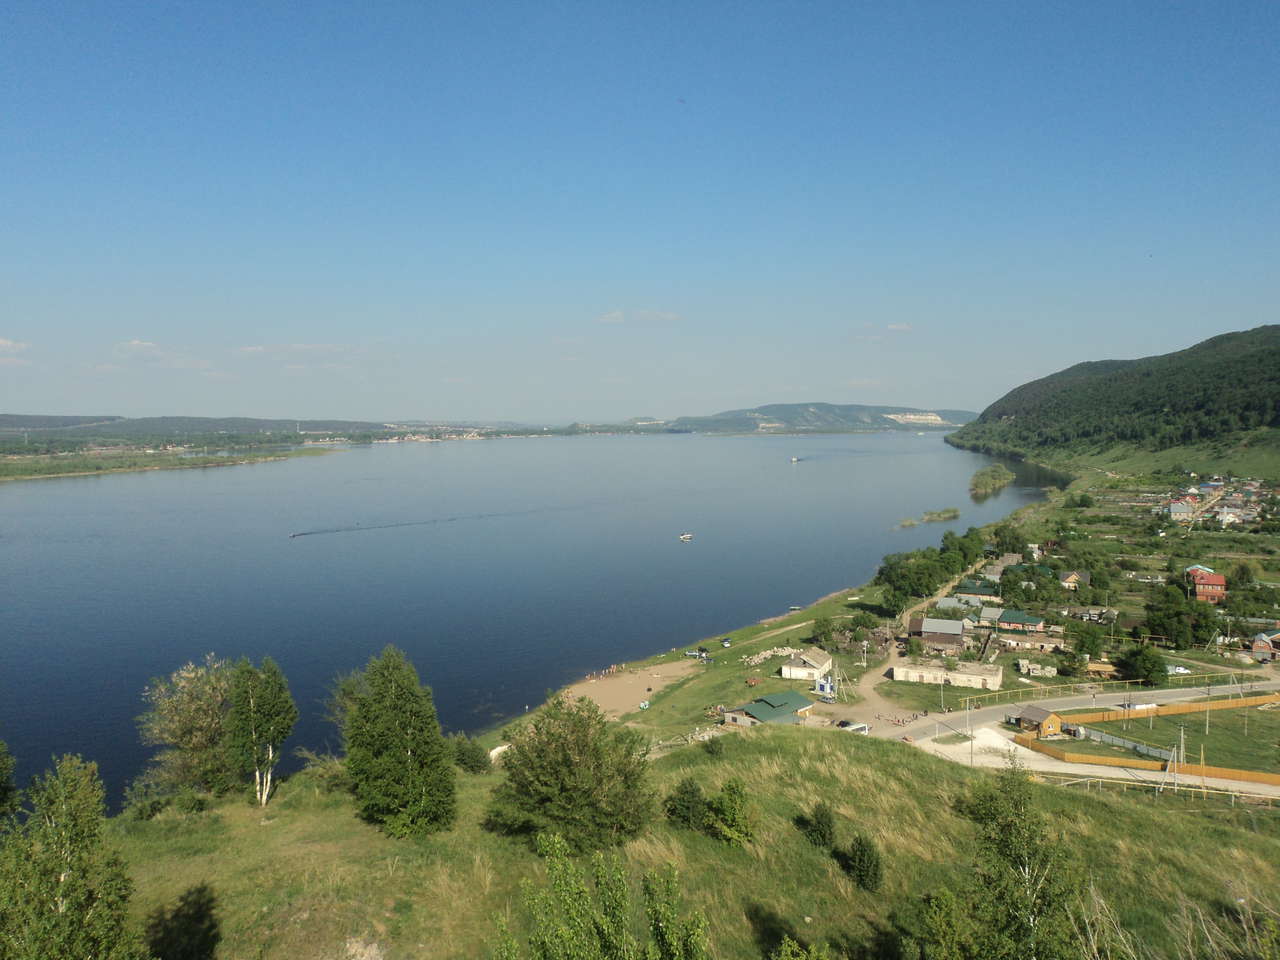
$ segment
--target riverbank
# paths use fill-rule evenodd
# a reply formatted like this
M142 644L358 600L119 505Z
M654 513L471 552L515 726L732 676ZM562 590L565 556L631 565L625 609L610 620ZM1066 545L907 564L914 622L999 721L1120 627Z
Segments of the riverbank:
M0 483L13 481L38 480L158 471L246 465L269 462L278 462L299 457L323 456L334 450L309 448L263 451L259 453L245 452L226 457L214 456L187 456L170 453L151 454L135 451L94 455L77 454L73 455L53 454L29 457L13 456L0 458Z

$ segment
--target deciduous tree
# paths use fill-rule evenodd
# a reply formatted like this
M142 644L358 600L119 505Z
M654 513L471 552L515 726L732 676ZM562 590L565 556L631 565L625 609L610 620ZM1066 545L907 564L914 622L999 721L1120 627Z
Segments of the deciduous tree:
M573 851L583 851L621 843L639 833L652 817L656 799L648 784L647 744L637 733L608 722L597 705L585 697L573 702L558 694L533 718L516 731L503 758L506 779L495 791L487 822L497 830L532 837L541 832L559 832Z
M156 759L156 777L172 789L193 789L219 793L231 788L237 781L235 766L227 749L225 723L231 688L231 663L209 653L202 664L187 663L168 677L153 679L142 695L149 708L138 720L143 743L166 747Z
M255 668L246 658L238 661L233 670L227 720L228 744L240 766L253 776L256 802L262 807L268 803L274 788L274 770L279 761L281 746L291 733L298 718L298 712L282 671L270 657L265 657L260 668Z
M422 685L412 665L397 648L390 646L371 660L363 674L368 691L356 695L346 717L347 766L361 814L394 836L420 835L451 827L456 811L454 760L442 737L430 690Z
M96 765L71 755L57 760L55 770L35 779L27 795L29 809L25 818L0 835L0 960L32 960L55 957L59 960L143 960L148 956L137 931L128 922L128 901L132 889L121 859L103 843L104 796Z

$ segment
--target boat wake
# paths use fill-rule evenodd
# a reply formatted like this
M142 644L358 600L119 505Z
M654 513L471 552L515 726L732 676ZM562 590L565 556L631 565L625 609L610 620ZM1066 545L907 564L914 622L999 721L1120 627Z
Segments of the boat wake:
M423 526L431 526L466 521L471 521L528 516L547 513L578 511L601 505L596 502L576 505L557 507L541 507L524 510L467 514L429 519L399 521L374 524L357 524L297 532L289 534L290 539L307 537Z

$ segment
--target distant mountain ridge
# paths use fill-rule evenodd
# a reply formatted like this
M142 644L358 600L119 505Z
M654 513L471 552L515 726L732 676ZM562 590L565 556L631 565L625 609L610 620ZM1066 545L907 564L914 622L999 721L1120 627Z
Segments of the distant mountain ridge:
M852 404L812 403L792 403L788 404L769 404L753 408L727 411L707 416L681 417L663 424L668 429L707 432L841 432L855 430L900 430L949 429L972 420L977 414L970 411Z
M1119 443L1150 452L1209 442L1224 442L1254 430L1266 433L1280 427L1280 325L1269 325L1242 332L1223 334L1177 352L1133 360L1107 360L1082 363L1016 388L985 409L975 420L947 437L952 445L997 454L1031 457L1067 453L1094 454Z

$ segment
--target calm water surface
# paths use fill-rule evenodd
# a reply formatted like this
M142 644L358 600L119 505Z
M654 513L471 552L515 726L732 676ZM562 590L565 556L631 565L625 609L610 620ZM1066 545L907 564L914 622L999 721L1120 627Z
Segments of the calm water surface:
M944 530L989 522L1040 496L1037 487L1017 484L979 506L969 502L967 480L988 458L946 447L938 435L875 434L813 437L598 437L381 445L256 466L61 479L0 485L0 735L19 759L20 783L64 751L98 760L113 799L146 760L134 726L146 682L212 650L223 656L275 657L289 678L303 717L288 747L336 745L335 733L320 718L324 690L334 675L362 665L388 642L405 649L434 693L445 728L476 730L511 716L588 671L683 644L766 617L872 577L882 554L936 543ZM896 530L898 520L949 505L962 508L960 521Z

